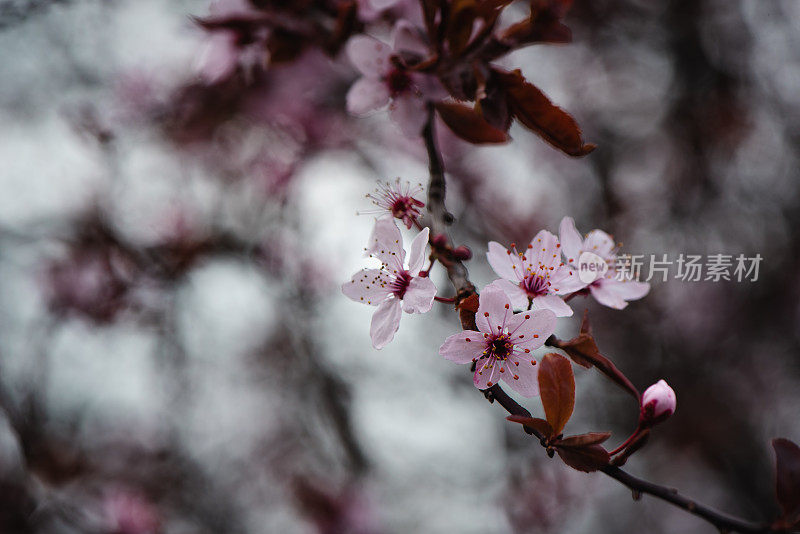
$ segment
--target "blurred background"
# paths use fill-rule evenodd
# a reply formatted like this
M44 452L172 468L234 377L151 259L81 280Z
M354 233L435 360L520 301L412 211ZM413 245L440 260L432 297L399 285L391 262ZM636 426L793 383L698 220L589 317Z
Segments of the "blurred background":
M459 327L451 307L439 304L428 316L404 316L396 340L377 352L368 339L372 309L344 299L339 286L364 265L362 255L374 218L363 214L378 180L427 181L425 152L419 141L403 137L383 112L361 120L344 113L344 94L358 75L342 53L332 59L314 50L293 51L299 60L269 65L246 44L203 31L191 18L209 14L208 2L196 0L0 0L0 396L0 533L521 533L716 532L702 521L649 497L633 503L630 492L605 476L577 473L547 455L473 388L468 371L437 356L439 344ZM564 21L573 30L574 44L522 49L505 59L576 117L596 152L571 160L516 125L506 146L474 148L441 131L456 243L471 247L470 276L479 288L494 279L484 255L488 240L525 242L543 227L555 232L563 215L575 217L579 230L606 229L632 253L762 255L757 282L698 282L654 281L650 295L619 312L579 297L572 301L577 316L559 322L559 337L575 336L581 311L588 307L600 349L642 389L664 377L678 393L678 411L628 463L629 471L755 521L775 518L770 437L800 440L800 175L800 2L774 0L577 1ZM612 430L616 446L636 425L637 405L596 372L577 368L577 408L566 432ZM433 271L442 296L451 293L441 270ZM524 13L522 3L511 6L509 16ZM538 399L523 402L541 415Z

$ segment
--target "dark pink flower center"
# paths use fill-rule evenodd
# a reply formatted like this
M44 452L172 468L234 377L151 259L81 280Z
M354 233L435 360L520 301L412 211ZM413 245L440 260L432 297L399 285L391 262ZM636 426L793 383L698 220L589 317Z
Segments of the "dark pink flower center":
M490 353L486 355L490 357L493 356L500 360L504 360L514 352L514 344L512 343L508 334L501 334L491 341L488 348Z
M404 196L398 196L394 201L390 208L391 212L394 217L402 220L408 217L412 220L414 220L420 216L420 212L418 208L424 206L424 203L412 197Z
M403 270L398 273L395 280L391 284L389 288L390 290L397 298L402 299L404 296L408 288L413 277L411 275L408 271Z
M524 280L519 283L520 287L525 290L529 297L532 298L539 296L546 295L548 292L549 283L546 278L535 274L529 274Z
M412 80L409 74L405 71L395 67L385 76L385 81L392 97L395 97L406 92L411 88Z

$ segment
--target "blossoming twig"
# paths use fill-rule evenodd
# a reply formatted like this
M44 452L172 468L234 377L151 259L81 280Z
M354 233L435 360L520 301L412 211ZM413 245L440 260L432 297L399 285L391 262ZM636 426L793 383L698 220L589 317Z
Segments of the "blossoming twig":
M613 465L607 465L598 470L629 488L637 499L643 494L649 494L667 502L709 522L723 532L758 533L767 534L775 531L770 525L752 522L725 514L679 494L676 490L640 479ZM447 210L445 204L446 183L442 158L437 147L435 137L433 107L429 106L428 120L423 130L423 136L429 159L430 180L428 190L428 209L430 213L431 236L446 235L446 229L453 221L453 217ZM457 305L477 292L470 281L466 267L457 258L447 258L445 262L441 262L447 271L448 276L457 293L456 300ZM483 391L487 400L500 404L509 414L524 417L531 417L530 412L509 396L497 383ZM461 313L461 320L463 329L474 329L475 319L474 313ZM536 436L544 446L544 436L533 427L523 426L526 433Z

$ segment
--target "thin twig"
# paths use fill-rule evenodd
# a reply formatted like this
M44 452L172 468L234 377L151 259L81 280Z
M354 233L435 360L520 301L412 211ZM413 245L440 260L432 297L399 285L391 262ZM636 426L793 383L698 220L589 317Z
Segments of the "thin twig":
M433 105L429 103L428 110L428 119L423 131L424 140L429 159L429 166L430 178L428 188L428 203L427 208L430 214L431 241L439 234L448 237L447 228L453 222L454 218L445 208L446 184L444 165L436 143L435 132L435 113ZM454 258L448 258L446 266L448 276L456 291L456 302L475 292L475 288L469 280L467 270L461 261Z

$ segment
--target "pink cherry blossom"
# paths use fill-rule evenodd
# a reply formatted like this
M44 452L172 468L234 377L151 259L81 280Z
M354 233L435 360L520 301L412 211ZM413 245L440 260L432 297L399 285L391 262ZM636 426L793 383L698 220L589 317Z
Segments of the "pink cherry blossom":
M573 312L560 296L582 289L586 285L579 279L576 272L561 261L560 245L556 236L543 229L531 241L525 253L518 252L514 246L509 250L496 242L490 242L487 259L494 270L501 278L488 286L502 289L508 295L515 308L549 309L558 317L571 316Z
M589 284L589 289L592 295L600 304L617 309L623 309L628 305L628 301L639 299L645 296L649 291L650 287L648 283L625 279L617 276L615 265L616 248L612 236L601 230L596 229L592 231L583 239L577 230L573 219L569 217L564 217L561 222L559 231L563 252L568 264L577 268L582 253L590 252L606 262L608 269L604 274Z
M480 296L479 306L476 316L476 323L479 331L464 331L450 336L439 349L439 354L449 360L462 364L475 363L473 382L478 389L485 389L497 384L500 379L504 380L510 387L524 396L531 397L538 394L538 369L531 350L538 349L555 330L556 315L551 310L525 311L514 315L508 295L499 288L487 286Z
M404 267L405 252L401 233L392 218L378 219L371 236L367 254L380 260L382 264L381 269L364 269L355 274L350 282L343 284L342 291L349 298L355 301L378 307L372 318L370 333L373 345L377 349L381 349L393 339L395 333L398 329L402 311L409 313L426 313L431 309L437 289L430 279L419 274L425 259L425 250L428 240L429 231L427 227L415 237L410 246L408 266Z
M426 57L429 53L416 28L406 21L398 21L393 32L393 47L372 37L365 35L356 35L348 41L346 48L349 59L363 76L352 85L347 95L347 108L350 113L357 115L366 115L389 104L390 117L408 137L414 137L420 134L427 118L426 106L428 102L441 99L444 93L435 77L408 70L400 58L411 55L421 59Z
M419 209L426 205L413 196L423 191L422 183L414 187L409 183L401 184L400 178L397 178L394 184L386 183L380 183L374 194L367 194L366 198L370 198L379 209L359 212L363 214L372 213L388 213L393 217L402 221L409 230L421 215Z
M139 494L122 490L115 490L106 496L104 506L110 529L117 534L155 534L161 530L159 515L156 507Z
M673 414L676 408L676 396L674 390L662 379L656 383L647 388L642 396L640 420L643 425L647 426L651 426L663 421Z
M222 81L230 77L240 65L244 68L246 72L257 66L266 62L267 56L264 45L267 37L266 29L256 32L249 40L249 44L243 44L242 39L237 31L226 29L215 29L208 37L197 63L197 70L204 82L212 84ZM213 19L222 19L258 15L258 12L248 0L214 0L209 7L209 17Z

